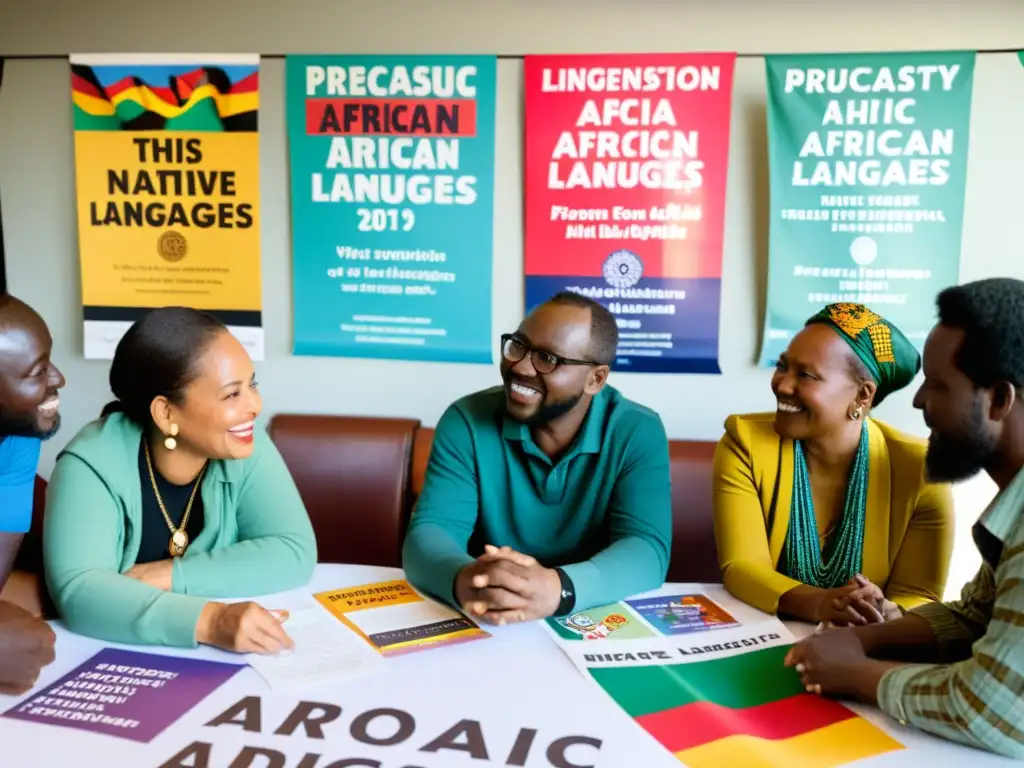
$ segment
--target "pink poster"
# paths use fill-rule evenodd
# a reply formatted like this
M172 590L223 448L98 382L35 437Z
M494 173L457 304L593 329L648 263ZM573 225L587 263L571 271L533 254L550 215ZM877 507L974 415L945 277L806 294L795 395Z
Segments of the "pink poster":
M601 301L617 318L620 334L616 368L626 372L719 373L718 344L725 196L735 53L731 53L528 56L525 61L526 119L526 210L525 263L527 312L560 290L573 290Z

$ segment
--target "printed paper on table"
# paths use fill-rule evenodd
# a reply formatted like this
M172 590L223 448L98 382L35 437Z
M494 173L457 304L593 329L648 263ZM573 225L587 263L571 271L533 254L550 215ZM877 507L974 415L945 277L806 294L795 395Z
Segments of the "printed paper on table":
M245 666L197 659L144 653L114 648L105 648L43 690L31 694L13 708L4 713L3 717L89 731L139 742L149 743Z
M617 629L595 642L575 642L558 620L545 622L559 646L581 673L605 693L648 734L689 768L712 768L725 765L741 765L752 768L798 765L802 768L831 768L904 748L901 744L877 727L837 701L806 693L797 673L782 662L795 639L782 623L774 618L762 622L721 627L714 631L680 635L673 621L646 636L619 637ZM584 613L613 619L613 625L629 627L638 615L630 611L630 604L640 604L640 611L650 611L650 600L635 600ZM693 625L689 617L682 624ZM708 613L720 618L717 610Z
M739 626L739 622L723 608L706 596L699 595L668 595L626 601L629 606L662 634L671 635L713 630Z
M340 624L316 601L305 595L297 599L277 601L276 606L289 612L282 625L294 644L294 648L274 654L247 653L246 660L273 690L290 690L339 682L372 672L383 660L363 643L359 636Z
M707 631L738 626L739 622L723 608L704 594L667 594L622 602L578 612L565 618L547 620L547 625L559 638L567 640L591 640L609 638L620 640Z
M422 596L405 580L393 580L314 594L315 598L340 620L360 635L384 656L391 656L449 644L487 638L491 635L460 612Z

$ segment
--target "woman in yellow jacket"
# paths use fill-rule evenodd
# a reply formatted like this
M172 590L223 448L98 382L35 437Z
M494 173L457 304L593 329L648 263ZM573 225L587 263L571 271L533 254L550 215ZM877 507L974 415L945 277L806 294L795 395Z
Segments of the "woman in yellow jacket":
M716 451L714 471L714 524L723 581L730 594L759 609L808 621L845 624L883 621L917 605L941 599L947 577L953 534L952 496L948 486L929 484L924 475L926 444L868 416L872 408L913 380L921 365L919 353L898 329L860 304L832 304L808 320L779 359L771 384L778 404L775 413L730 416Z

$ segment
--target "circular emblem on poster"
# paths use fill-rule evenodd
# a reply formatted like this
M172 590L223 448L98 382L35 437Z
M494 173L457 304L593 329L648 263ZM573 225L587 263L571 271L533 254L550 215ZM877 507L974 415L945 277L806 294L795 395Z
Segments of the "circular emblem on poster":
M611 254L606 260L603 266L603 275L608 284L616 288L628 288L637 284L643 273L643 263L635 254L627 250L619 250Z
M188 243L185 237L181 234L172 230L164 233L158 238L158 252L161 258L170 262L177 262L183 259L187 255L188 247Z
M850 246L850 254L855 263L861 266L867 266L874 262L878 255L878 247L877 242L870 237L866 236L860 236L853 240Z

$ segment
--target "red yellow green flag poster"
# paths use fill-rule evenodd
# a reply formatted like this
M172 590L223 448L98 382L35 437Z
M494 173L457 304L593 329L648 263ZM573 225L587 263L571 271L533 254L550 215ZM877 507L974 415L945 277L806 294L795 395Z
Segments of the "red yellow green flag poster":
M85 358L110 358L126 328L151 308L180 304L204 310L223 320L255 360L263 359L259 214L259 57L255 55L74 55L70 56Z
M608 637L591 640L568 639L553 626L552 634L575 666L601 689L642 729L689 768L721 768L728 765L749 768L833 768L902 749L902 745L881 729L837 701L806 693L796 672L782 663L794 638L777 619L668 637L651 624L651 638L619 639ZM627 604L618 604L612 613L646 624Z

